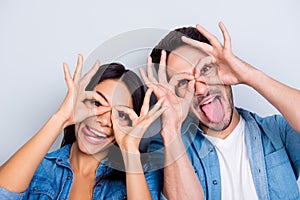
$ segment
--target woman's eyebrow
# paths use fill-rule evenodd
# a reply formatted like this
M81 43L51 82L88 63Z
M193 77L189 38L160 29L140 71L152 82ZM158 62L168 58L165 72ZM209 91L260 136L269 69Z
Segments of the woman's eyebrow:
M95 92L97 93L107 102L108 102L107 98L100 92L98 91Z

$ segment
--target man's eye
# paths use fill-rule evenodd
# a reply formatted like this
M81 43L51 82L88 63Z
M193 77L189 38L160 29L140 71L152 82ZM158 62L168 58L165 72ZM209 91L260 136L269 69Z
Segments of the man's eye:
M203 67L200 72L202 76L203 75L206 75L212 67L213 66L209 66L207 65Z
M183 79L179 81L177 85L179 88L182 87L186 86L187 85L189 81L187 79Z

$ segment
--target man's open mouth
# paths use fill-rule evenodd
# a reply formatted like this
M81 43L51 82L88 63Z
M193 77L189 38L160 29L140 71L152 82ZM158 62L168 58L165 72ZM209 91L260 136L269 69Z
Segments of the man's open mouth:
M219 96L214 96L212 97L208 97L201 101L199 106L200 110L204 113L208 120L213 123L218 123L222 122L225 115L223 106Z

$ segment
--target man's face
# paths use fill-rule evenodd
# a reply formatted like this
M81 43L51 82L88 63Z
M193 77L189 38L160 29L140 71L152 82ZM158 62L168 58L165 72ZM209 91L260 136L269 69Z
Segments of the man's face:
M167 71L169 78L176 74L186 73L195 75L195 67L198 67L200 72L200 77L195 77L195 91L193 100L190 109L190 113L200 120L200 125L215 131L221 131L226 129L229 125L231 121L234 107L233 102L231 87L223 85L218 76L217 66L213 65L204 65L203 67L199 66L199 62L207 56L204 52L190 46L183 46L178 48L170 53L167 62ZM184 97L187 87L188 81L183 79L175 86L177 95L181 97Z

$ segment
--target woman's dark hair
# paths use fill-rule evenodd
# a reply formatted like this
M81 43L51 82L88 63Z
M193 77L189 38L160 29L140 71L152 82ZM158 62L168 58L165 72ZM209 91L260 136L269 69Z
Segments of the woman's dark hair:
M111 79L118 79L123 82L124 82L128 89L131 94L133 106L134 111L139 115L143 102L145 92L143 84L138 76L133 72L127 69L122 65L118 63L112 63L108 64L101 65L95 74L90 81L85 90L87 91L91 91L100 83L106 80ZM120 150L113 145L110 149L107 157L108 157L109 161L114 168L120 169L124 169L124 165L122 157ZM62 147L68 144L72 144L76 141L75 130L75 125L70 125L64 129L64 137L62 141L61 146ZM96 177L96 187L102 179L107 179L113 180L116 179L121 180L125 178L125 173L121 171L116 170L112 169L111 173L107 174L103 177Z

